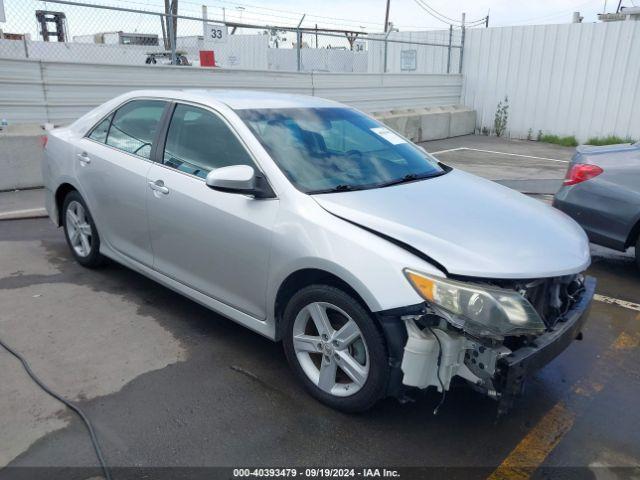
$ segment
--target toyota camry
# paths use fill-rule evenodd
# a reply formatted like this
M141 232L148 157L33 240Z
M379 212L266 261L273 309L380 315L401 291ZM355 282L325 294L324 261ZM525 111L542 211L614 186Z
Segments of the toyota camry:
M275 341L281 341L294 375L315 398L339 410L363 411L385 396L404 398L416 391L433 388L443 394L458 380L497 400L500 413L508 410L528 375L551 361L581 334L596 282L583 274L591 261L586 233L566 214L505 187L445 165L418 146L360 111L345 105L315 97L236 90L151 90L130 92L104 103L68 126L49 132L43 169L47 193L46 205L52 221L63 228L72 256L83 266L94 269L110 258Z

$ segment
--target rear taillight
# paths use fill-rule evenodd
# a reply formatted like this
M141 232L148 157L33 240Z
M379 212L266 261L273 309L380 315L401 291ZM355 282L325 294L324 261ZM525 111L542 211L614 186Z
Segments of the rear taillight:
M577 184L593 178L603 173L603 169L596 165L586 164L575 164L570 166L569 170L567 172L563 185L568 186Z
M46 148L48 141L48 135L44 135L40 137L40 142L43 149L47 149Z

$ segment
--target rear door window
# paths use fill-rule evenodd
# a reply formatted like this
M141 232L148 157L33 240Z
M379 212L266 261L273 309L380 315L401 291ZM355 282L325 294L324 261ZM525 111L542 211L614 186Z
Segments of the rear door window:
M156 132L165 107L166 102L155 100L136 100L126 104L116 111L106 138L106 144L123 151L132 154L148 159L150 158L152 144L155 138Z
M96 125L88 136L91 139L101 143L105 143L106 141L109 129L113 115L112 113L100 123Z

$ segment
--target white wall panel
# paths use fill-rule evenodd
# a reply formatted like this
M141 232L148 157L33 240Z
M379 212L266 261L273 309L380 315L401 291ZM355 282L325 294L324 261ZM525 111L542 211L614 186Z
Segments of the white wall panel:
M59 124L67 123L94 107L117 95L134 89L157 88L242 88L314 95L341 101L367 111L374 111L416 107L459 104L462 84L461 75L340 74L242 70L232 69L205 69L193 67L88 64L26 60L0 59L0 117L19 123L43 123L47 121Z
M509 116L508 129L511 136L525 138L530 128L534 138L540 129L545 133L576 136L579 141L586 141L589 137L613 134L623 137L640 138L640 22L620 22L509 27L468 30L466 35L463 71L464 76L463 103L477 111L477 128L492 128L497 104L507 95L509 99Z

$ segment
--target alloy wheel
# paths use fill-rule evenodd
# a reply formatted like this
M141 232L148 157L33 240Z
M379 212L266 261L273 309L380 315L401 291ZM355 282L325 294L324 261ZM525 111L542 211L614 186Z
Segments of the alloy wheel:
M65 213L67 234L71 245L77 255L81 257L86 257L91 253L92 237L92 229L84 207L80 202L73 200L68 205Z
M318 388L327 393L342 397L351 396L360 390L368 379L370 362L368 349L364 337L357 324L349 315L337 306L324 302L314 302L302 308L295 318L293 329L293 346L298 362L307 376Z

